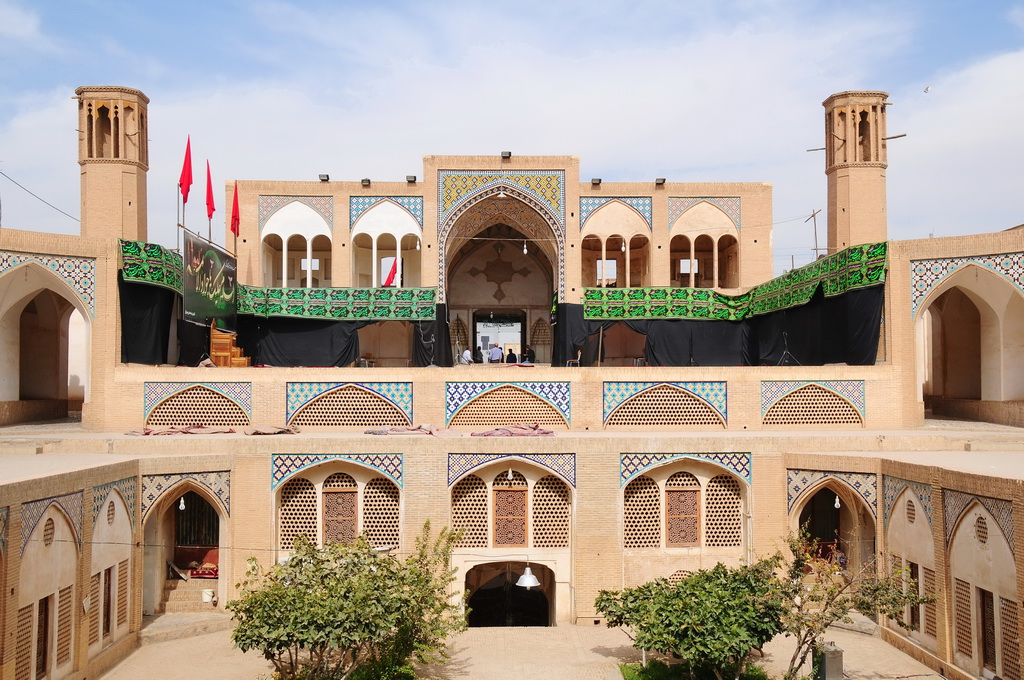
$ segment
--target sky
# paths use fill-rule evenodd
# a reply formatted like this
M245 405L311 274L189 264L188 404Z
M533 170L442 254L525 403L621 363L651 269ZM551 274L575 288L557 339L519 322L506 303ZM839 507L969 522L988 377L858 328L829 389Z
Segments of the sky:
M177 185L187 136L191 136L195 181L185 219L190 226L205 223L205 160L210 160L218 208L214 221L215 240L224 240L225 182L240 180L315 180L321 172L336 180L400 181L410 174L422 176L422 156L462 154L573 155L580 157L582 179L599 176L605 181L747 181L772 183L775 271L813 260L812 210L827 208L823 151L806 151L824 145L823 101L834 92L878 89L889 93L888 135L907 134L888 143L888 227L891 240L996 232L1024 223L1024 0L918 0L842 3L819 0L520 0L509 2L328 1L192 0L0 0L0 227L78 234L79 196L75 88L82 85L118 85L140 89L150 98L149 241L176 245ZM824 212L818 219L818 239L825 242Z

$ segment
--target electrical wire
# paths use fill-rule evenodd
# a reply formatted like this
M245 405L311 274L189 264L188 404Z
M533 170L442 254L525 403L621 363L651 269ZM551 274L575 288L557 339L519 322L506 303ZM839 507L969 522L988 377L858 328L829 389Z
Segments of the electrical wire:
M4 177L27 193L46 205L66 216L80 223L80 219L73 216L55 206L31 191L19 183L4 172L0 171L0 176Z

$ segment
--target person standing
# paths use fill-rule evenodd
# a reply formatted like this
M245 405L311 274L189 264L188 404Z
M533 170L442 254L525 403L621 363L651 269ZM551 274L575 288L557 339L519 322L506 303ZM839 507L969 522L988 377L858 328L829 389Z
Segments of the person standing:
M517 356L514 352L512 346L509 346L507 355L505 358L505 364L514 364L518 362Z
M503 358L501 349L497 343L492 343L489 353L489 359L490 363L501 363Z
M523 354L523 359L524 363L528 363L532 364L535 363L535 352L530 345L526 345Z
M484 360L482 351L481 346L478 345L475 350L473 354L473 362L475 363L482 364Z
M461 356L460 363L465 364L471 364L473 361L472 352L468 346L464 351Z

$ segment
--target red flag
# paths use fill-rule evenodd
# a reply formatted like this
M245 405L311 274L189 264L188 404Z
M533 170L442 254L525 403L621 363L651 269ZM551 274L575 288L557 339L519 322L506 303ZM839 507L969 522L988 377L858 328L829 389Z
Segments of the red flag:
M190 144L190 134L187 142L182 171L179 178L179 186L183 199L183 204L187 202L189 192L192 181L192 166Z
M240 232L240 215L238 195L237 184L237 179L234 186L234 192L233 203L230 226L231 233L237 237Z
M207 161L207 185L206 200L208 219L212 219L215 209L209 161Z
M385 287L394 285L395 277L396 279L398 264L397 266L398 260L396 256L393 260L389 273L383 285Z

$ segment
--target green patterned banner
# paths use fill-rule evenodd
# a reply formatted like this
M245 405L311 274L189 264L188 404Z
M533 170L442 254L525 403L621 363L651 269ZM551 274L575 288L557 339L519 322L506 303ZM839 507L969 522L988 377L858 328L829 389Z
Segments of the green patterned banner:
M164 287L182 294L182 283L183 269L181 254L156 244L135 241L119 240L122 264L121 269L124 280Z
M261 288L238 285L237 313L251 315L336 320L385 321L389 320L422 321L434 320L436 315L436 288Z
M850 290L884 284L888 243L882 242L851 247L775 278L740 295L733 296L720 294L710 289L686 288L584 288L583 317L589 320L620 320L643 319L738 320L802 305L809 301L820 282L825 297L840 295Z

